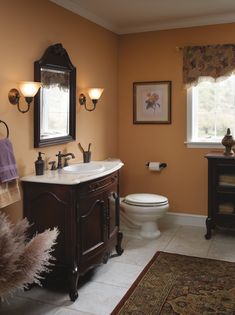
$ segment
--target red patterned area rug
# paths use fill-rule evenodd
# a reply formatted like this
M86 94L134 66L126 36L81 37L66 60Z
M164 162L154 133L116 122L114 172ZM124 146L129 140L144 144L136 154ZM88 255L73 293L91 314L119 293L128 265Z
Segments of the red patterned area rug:
M162 252L157 252L151 260L114 310L110 315L159 315L173 315L177 314L184 315L235 315L235 263L195 257L173 254Z

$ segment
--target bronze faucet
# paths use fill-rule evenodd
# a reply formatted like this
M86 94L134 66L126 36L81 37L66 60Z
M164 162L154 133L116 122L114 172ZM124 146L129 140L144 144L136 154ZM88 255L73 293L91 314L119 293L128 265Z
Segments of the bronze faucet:
M74 157L76 156L72 153L68 153L64 154L60 152L62 151L59 151L58 154L55 155L58 157L57 169L61 169L63 168L62 163L62 158L65 157L71 156L72 159L76 158Z

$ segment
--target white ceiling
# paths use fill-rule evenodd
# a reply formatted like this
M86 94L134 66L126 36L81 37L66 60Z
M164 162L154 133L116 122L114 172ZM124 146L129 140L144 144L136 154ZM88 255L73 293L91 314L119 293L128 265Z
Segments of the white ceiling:
M118 34L132 33L157 30L169 29L196 26L228 23L235 22L235 0L49 0L92 21Z

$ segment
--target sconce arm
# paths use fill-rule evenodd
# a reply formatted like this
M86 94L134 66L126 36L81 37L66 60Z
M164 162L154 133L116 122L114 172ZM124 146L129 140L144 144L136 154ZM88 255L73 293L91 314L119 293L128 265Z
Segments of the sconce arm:
M22 110L20 107L19 103L17 103L17 107L18 109L21 113L25 113L29 111L30 107L30 105L31 104L27 103L27 109L26 110Z
M79 101L80 105L84 105L84 106L87 111L91 111L95 110L96 106L96 105L98 101L97 99L93 99L92 101L93 105L93 107L89 109L86 104L86 97L82 92L79 97Z
M25 113L29 111L30 107L30 103L32 102L33 98L31 97L26 97L25 99L27 103L27 107L26 110L22 110L20 107L20 96L21 98L19 91L16 89L14 88L9 91L8 96L9 102L13 105L17 105L18 110L22 113Z
M97 100L92 100L93 106L93 108L89 109L88 107L87 109L86 103L84 104L85 108L87 111L91 111L95 110L97 102L99 101Z

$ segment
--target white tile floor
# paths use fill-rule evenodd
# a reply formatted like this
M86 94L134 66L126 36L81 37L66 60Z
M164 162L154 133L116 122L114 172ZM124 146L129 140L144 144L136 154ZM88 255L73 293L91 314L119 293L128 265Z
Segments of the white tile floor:
M67 294L36 287L27 292L18 292L11 298L1 304L0 311L0 315L108 315L126 292L138 275L154 254L158 250L201 257L205 257L230 261L235 262L235 234L218 232L209 240L205 240L204 236L205 232L205 228L188 226L175 226L170 228L163 228L160 238L150 241L124 238L123 242L124 252L122 256L111 258L106 265L101 266L92 271L89 281L85 282L79 289L79 297L73 304L69 299Z

